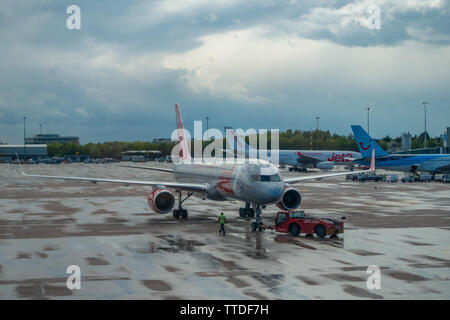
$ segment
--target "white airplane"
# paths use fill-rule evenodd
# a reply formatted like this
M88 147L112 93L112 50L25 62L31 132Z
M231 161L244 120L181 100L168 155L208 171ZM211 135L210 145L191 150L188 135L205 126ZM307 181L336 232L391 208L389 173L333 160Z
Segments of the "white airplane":
M351 151L325 150L278 150L279 164L292 166L288 171L302 171L306 172L307 168L317 168L323 170L331 170L336 165L347 165L351 167L354 160L361 158L361 154L357 152ZM260 149L256 150L248 145L245 140L241 135L237 135L232 127L227 126L223 128L226 132L227 144L229 150L234 150L248 158L252 151L254 151L258 158L265 159L263 158L271 156L271 150L264 150ZM234 140L234 147L229 143Z
M253 216L256 212L256 219L251 226L253 230L257 230L258 226L262 223L261 212L268 204L275 204L283 210L294 210L301 204L301 193L291 185L302 181L347 175L355 172L346 172L281 179L279 171L274 165L259 159L240 163L234 160L217 164L213 162L197 164L192 161L184 135L183 126L178 104L175 104L178 133L179 163L175 162L173 169L150 167L131 167L142 169L162 171L173 173L177 182L127 180L84 177L36 175L37 174L26 174L20 166L23 175L29 177L82 181L115 183L127 185L137 185L154 187L147 198L149 205L156 213L167 214L174 208L176 200L173 191L178 195L177 209L173 210L173 218L187 218L188 214L187 210L182 207L182 203L188 198L194 194L198 195L203 198L220 201L231 199L246 202L246 207L240 209L240 215ZM366 172L375 170L373 163L370 169L356 172ZM182 191L187 192L187 197L182 199Z

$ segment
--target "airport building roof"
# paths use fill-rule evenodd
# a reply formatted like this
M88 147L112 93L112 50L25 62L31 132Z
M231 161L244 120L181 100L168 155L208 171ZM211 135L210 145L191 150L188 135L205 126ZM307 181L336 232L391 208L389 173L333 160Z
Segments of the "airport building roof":
M36 134L30 138L26 138L25 141L28 144L45 144L54 142L61 143L66 143L70 142L79 143L79 137L77 136L67 136L65 137L58 134Z
M444 154L445 152L445 148L441 147L433 147L429 148L425 148L413 149L396 152L394 153L399 154Z
M158 154L162 152L158 150L138 150L132 151L134 150L131 150L127 151L121 152L121 154L143 154L154 153L158 153Z
M23 144L21 145L0 145L0 156L15 157L16 153L21 157L27 156L32 157L36 157L47 156L47 144L31 144L33 145L26 144L26 149Z

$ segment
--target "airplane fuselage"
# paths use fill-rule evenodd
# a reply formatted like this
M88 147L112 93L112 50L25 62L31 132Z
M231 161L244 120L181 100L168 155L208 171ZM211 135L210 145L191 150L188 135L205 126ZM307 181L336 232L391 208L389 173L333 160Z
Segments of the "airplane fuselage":
M393 154L385 156L376 157L376 167L382 169L407 172L414 171L424 171L434 173L443 173L450 172L450 155L434 154L411 155L403 154ZM355 164L359 164L368 165L370 161L367 158L354 161Z
M238 163L232 159L229 162L217 164L213 162L198 164L186 163L174 164L174 171L175 179L180 182L205 183L209 185L208 198L214 200L225 200L230 199L239 200L256 204L271 204L279 201L284 190L284 184L276 167L265 161L261 160L242 163Z
M280 165L287 165L296 166L302 163L301 157L317 159L317 162L331 162L335 165L345 165L350 164L353 160L361 158L361 154L357 152L351 151L344 151L322 150L279 150L278 152ZM258 158L263 159L270 157L273 151L269 150L258 150ZM251 150L248 155L252 156Z

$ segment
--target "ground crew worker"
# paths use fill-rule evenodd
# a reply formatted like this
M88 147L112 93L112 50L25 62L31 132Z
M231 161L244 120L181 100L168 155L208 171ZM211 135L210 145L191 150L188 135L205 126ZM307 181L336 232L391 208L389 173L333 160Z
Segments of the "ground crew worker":
M226 218L223 213L222 211L221 214L219 218L218 219L218 223L220 224L220 228L219 233L222 233L223 232L224 237L225 235L225 231L224 226L226 222Z

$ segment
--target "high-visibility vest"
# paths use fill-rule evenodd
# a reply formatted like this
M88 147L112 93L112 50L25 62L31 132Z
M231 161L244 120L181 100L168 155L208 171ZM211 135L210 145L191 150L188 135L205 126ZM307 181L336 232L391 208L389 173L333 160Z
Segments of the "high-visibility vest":
M219 218L219 223L221 224L225 224L225 221L226 219L224 215L221 215Z

